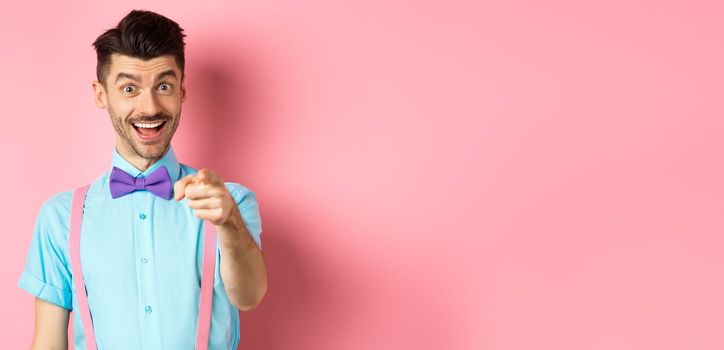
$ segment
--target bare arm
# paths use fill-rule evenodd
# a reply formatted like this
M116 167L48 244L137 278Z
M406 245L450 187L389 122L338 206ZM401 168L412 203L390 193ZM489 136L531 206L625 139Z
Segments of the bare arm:
M249 311L257 306L267 291L267 279L266 266L261 252L247 230L240 215L238 209L235 210L225 224L217 227L219 236L221 260L220 272L229 300L234 306L243 311Z
M236 203L220 177L210 170L202 169L195 174L186 176L175 183L174 188L175 199L180 200L186 196L188 206L193 209L196 217L209 221L215 225L217 230L220 250L220 274L230 301L232 305L241 310L246 311L253 309L260 303L267 290L267 282L266 267L263 256L247 229Z
M48 350L68 350L68 332L69 310L45 301L36 297L35 300L35 332L30 350Z

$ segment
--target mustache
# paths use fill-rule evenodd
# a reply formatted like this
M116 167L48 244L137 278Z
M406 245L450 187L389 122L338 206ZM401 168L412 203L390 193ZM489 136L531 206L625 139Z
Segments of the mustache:
M170 116L158 114L158 115L151 116L147 117L140 117L128 119L130 123L149 123L161 121L166 121L171 120Z

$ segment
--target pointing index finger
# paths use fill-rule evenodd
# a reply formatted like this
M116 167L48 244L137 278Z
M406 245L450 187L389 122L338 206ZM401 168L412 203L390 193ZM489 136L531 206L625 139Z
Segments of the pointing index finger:
M196 173L194 179L194 183L208 183L213 182L212 173L207 169L203 168Z
M187 185L191 183L194 179L194 175L192 174L184 177L177 181L174 185L174 198L177 202L178 201L184 198L185 194L185 189Z

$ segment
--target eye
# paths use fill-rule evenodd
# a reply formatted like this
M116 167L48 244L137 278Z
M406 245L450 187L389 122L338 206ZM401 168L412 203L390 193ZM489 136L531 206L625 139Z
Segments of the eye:
M126 85L122 87L122 91L126 94L131 94L135 92L135 87L131 85Z
M163 83L159 85L158 89L161 91L165 92L169 92L172 88L172 86L168 83Z

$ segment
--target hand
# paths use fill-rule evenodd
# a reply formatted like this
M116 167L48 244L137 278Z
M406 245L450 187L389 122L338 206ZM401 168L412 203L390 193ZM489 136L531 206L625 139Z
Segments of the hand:
M226 187L222 179L215 173L207 169L201 169L195 174L188 175L174 183L174 199L178 201L186 197L188 206L192 208L196 217L202 219L207 220L215 225L220 226L226 224L233 218L240 215L235 202Z

